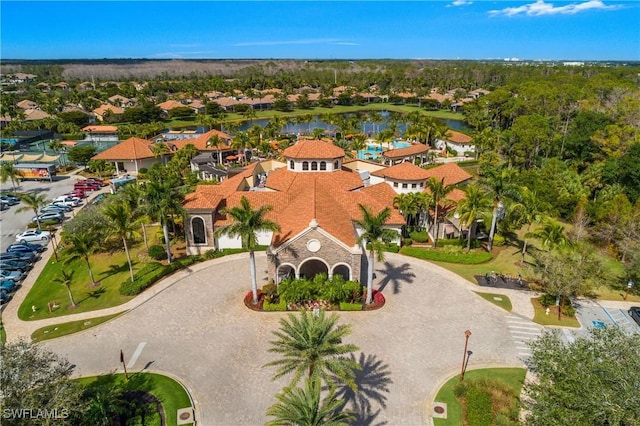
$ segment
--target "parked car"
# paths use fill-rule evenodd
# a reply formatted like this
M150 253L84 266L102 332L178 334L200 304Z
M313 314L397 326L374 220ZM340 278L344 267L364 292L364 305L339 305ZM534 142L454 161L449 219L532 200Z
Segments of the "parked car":
M8 260L23 261L29 263L34 263L37 259L37 254L33 252L10 252L8 253L0 253L0 261L4 260Z
M31 230L28 230L16 235L15 240L22 243L36 241L40 241L46 244L49 240L51 236L49 231L43 231L35 229Z
M57 204L50 204L42 208L40 212L53 211L58 211L63 213L72 211L74 207Z
M15 282L18 282L23 280L26 276L26 274L22 272L18 271L10 271L2 269L0 269L0 279L5 280L11 280Z
M640 325L640 307L634 306L635 307L631 307L628 312L632 319L639 325Z
M0 201L9 205L9 206L13 206L14 205L19 204L20 201L19 198L12 196L6 195L2 194L4 195L0 195Z
M60 205L73 207L77 207L79 204L79 199L75 197L65 196L61 196L53 200L51 204L56 205Z
M97 190L101 188L101 185L95 182L91 182L86 180L81 180L83 181L79 181L74 184L74 190L79 189L85 191L93 191Z
M4 305L4 304L9 302L12 298L12 296L6 292L0 291L0 305Z
M7 253L31 253L36 255L36 257L38 252L37 252L23 245L19 245L11 244L13 245L8 246L6 250Z
M76 197L80 199L86 198L87 195L86 194L83 190L78 189L73 191L72 191L62 195Z
M62 222L64 218L64 214L61 212L48 211L44 213L43 213L36 217L32 217L32 222L36 223L37 222L45 222L49 221L58 223Z
M0 283L0 292L11 293L18 289L18 284L15 282L11 280L1 280Z
M9 204L4 201L0 200L0 211L8 210L10 208Z
M12 243L7 248L7 252L13 251L32 251L38 253L45 251L47 247L41 244L27 243Z
M30 265L25 262L14 261L10 260L2 260L4 261L0 261L0 269L2 270L15 271L26 272L29 268L30 270Z

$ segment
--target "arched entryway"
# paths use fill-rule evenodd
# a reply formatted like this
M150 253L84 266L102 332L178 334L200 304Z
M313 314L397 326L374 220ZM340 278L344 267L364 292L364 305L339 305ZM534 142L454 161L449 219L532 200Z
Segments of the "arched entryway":
M332 277L333 276L340 275L347 281L351 279L351 271L349 266L345 264L338 264L333 267Z
M307 259L300 265L299 270L299 276L300 278L304 277L308 279L312 279L318 274L323 273L329 276L329 268L327 264L323 261L319 259Z
M296 278L295 268L293 265L287 264L283 264L279 266L278 267L276 273L276 283L279 284L283 280L289 278Z

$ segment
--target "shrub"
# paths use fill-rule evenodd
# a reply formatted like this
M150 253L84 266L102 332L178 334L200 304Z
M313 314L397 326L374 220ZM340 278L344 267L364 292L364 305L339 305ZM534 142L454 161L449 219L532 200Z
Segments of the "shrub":
M263 303L263 310L266 311L286 311L287 309L287 305L285 301L283 300L278 301L280 302L274 303L270 302L266 297Z
M503 247L506 241L505 237L499 234L495 234L493 240L493 246L498 247Z
M163 260L167 258L165 249L163 246L159 245L154 245L149 247L148 252L149 256L155 260Z
M277 303L279 298L278 299L277 287L274 283L270 283L265 285L262 287L262 292L265 296L265 302L269 302L269 303L273 304Z
M572 306L564 306L563 311L565 315L571 317L575 317L576 311L574 307Z
M468 391L466 396L467 404L466 420L469 426L492 426L492 408L491 397L476 386L472 386Z
M210 260L216 258L222 257L223 255L223 253L221 251L213 249L208 249L210 250L205 251L204 256L205 259Z
M492 257L491 253L483 252L471 252L467 253L459 249L450 251L441 251L410 247L403 247L400 252L405 255L425 260L439 261L452 263L467 264L478 264L490 261Z
M402 244L404 246L409 246L412 244L413 240L410 238L404 238Z
M540 304L544 307L548 307L556 304L556 297L555 295L547 294L543 294L539 299Z
M387 243L383 249L383 251L387 252L398 253L400 250L400 246L396 243ZM366 250L371 250L371 245L369 242L366 246Z
M119 290L121 295L130 296L137 295L164 277L176 271L184 268L200 261L199 256L190 256L178 260L169 265L163 265L157 262L152 262L146 265L134 275L134 281L127 280L121 283Z
M363 307L362 303L358 303L340 302L339 306L341 311L362 311Z
M429 241L429 236L425 229L422 231L414 231L410 233L410 235L411 239L419 243L424 243Z
M461 239L455 238L457 239L439 239L437 243L437 247L457 247L466 248L467 244L467 240ZM471 249L480 248L480 242L476 239L472 239L471 244Z

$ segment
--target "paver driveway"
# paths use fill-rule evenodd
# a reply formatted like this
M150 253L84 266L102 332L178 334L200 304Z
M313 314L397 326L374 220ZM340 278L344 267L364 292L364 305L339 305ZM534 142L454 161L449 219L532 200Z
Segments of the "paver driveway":
M271 335L283 313L258 313L245 309L241 298L250 288L248 260L245 256L212 260L208 266L190 274L150 300L117 319L92 329L45 343L46 347L65 356L76 365L76 373L83 375L112 371L119 368L119 349L130 360L142 342L146 342L130 370L148 369L177 376L192 392L202 425L260 425L266 421L265 411L274 401L274 396L287 383L286 379L271 381L272 370L261 367L275 357L267 351ZM359 378L361 398L355 402L362 424L419 425L430 424L429 405L436 391L446 378L459 372L464 344L464 330L471 329L469 369L489 365L523 366L507 328L506 313L472 293L473 286L453 273L427 263L397 255L388 255L386 263L376 263L377 279L373 286L382 289L388 302L383 309L373 312L341 313L342 321L351 323L354 331L347 341L359 346L358 360L363 360L365 367ZM266 257L262 254L257 256L260 283L266 282Z

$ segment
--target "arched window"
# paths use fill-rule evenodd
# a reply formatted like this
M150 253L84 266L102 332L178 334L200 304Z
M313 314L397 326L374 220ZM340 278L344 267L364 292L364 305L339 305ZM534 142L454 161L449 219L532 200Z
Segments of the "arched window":
M339 166L339 162L337 159L334 163L334 170L338 170Z
M294 170L295 168L295 164L293 160L290 160L290 164L289 166L290 170Z
M327 162L323 161L321 162L320 163L320 170L322 171L326 171L326 163Z
M314 160L311 164L311 170L313 171L317 171L318 169L318 163L315 161Z
M304 171L308 171L309 169L309 163L306 161L305 160L302 164L302 170Z
M192 232L194 244L206 244L206 236L204 222L202 218L198 217L194 217L191 221Z

